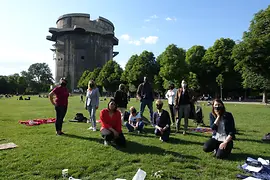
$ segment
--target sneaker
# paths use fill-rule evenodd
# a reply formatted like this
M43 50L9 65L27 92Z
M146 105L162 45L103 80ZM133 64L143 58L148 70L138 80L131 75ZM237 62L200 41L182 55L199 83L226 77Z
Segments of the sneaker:
M142 132L138 131L137 130L137 134L140 134Z
M97 131L97 129L96 128L92 128L93 131Z
M160 136L159 140L162 142L163 142L162 138Z
M186 131L184 129L183 134L184 135L186 135Z
M107 146L108 146L108 143L105 139L104 141L104 145Z
M93 130L93 127L92 126L87 129L89 130Z
M90 120L87 120L87 123L90 123Z

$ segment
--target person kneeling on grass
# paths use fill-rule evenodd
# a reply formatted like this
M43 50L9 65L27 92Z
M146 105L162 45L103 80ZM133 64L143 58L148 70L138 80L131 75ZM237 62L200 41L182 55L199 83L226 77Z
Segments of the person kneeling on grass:
M163 104L164 103L160 100L158 100L156 101L157 113L156 111L153 115L153 120L155 129L155 133L157 136L161 136L160 139L163 143L163 141L167 142L169 140L170 130L171 122L169 112L163 109L162 110Z
M135 108L135 107L132 106L130 109L130 112L129 121L125 124L129 132L133 132L134 130L138 130L138 133L141 133L143 129L144 125L143 120L142 122L140 112L137 112Z
M104 145L107 145L114 141L116 145L124 147L126 146L126 141L124 136L122 132L121 115L120 111L117 110L117 107L115 102L112 98L108 104L108 107L104 109L100 112L101 128L101 134L104 139Z
M231 151L233 147L233 141L235 138L235 134L236 132L234 119L232 114L228 112L226 112L225 107L222 101L218 99L217 99L213 101L212 106L212 111L210 114L210 126L214 132L212 138L207 141L204 145L203 150L206 152L210 152L214 151L215 156L220 159L223 159L228 157L231 153Z

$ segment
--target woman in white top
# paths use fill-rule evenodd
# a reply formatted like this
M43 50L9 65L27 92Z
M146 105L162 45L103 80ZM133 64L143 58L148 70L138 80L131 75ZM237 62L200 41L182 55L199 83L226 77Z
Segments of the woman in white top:
M170 110L172 122L174 125L175 121L175 112L174 103L177 90L175 88L174 84L171 84L169 87L169 89L166 94L167 95L165 95L168 100L168 102Z
M87 92L86 95L86 102L85 106L86 110L88 110L90 117L90 121L92 124L92 126L87 129L91 130L96 131L96 109L98 109L99 105L99 99L100 93L99 95L99 90L96 86L95 82L92 80L89 81Z

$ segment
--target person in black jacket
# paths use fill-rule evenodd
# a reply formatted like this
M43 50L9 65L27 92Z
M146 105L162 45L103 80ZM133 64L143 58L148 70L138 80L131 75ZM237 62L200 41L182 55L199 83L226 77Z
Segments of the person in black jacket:
M156 111L153 115L153 121L155 129L155 134L158 136L160 136L160 139L163 143L163 141L167 142L169 140L170 130L171 122L169 112L163 109L162 110L163 104L164 103L160 100L158 100L156 101L157 113Z
M119 111L121 112L121 117L122 125L124 125L124 118L125 112L127 108L128 100L127 94L125 90L125 86L124 84L120 84L119 86L119 90L117 90L114 96L114 99Z
M214 132L213 133L212 138L207 141L204 145L203 150L206 152L210 152L214 151L217 158L222 159L227 158L231 153L231 151L233 147L233 141L235 138L236 131L235 126L235 122L232 114L231 113L226 111L224 104L220 99L213 100L212 111L210 114L210 126Z

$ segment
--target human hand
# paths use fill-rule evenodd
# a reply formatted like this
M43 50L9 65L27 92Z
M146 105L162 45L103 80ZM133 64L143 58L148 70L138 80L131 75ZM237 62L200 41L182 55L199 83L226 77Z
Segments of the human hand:
M100 106L96 106L96 109L100 108L98 107Z
M219 149L225 149L227 145L227 144L228 143L224 142L219 145Z

